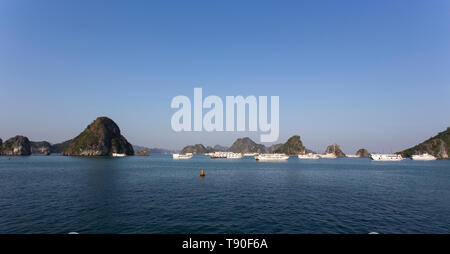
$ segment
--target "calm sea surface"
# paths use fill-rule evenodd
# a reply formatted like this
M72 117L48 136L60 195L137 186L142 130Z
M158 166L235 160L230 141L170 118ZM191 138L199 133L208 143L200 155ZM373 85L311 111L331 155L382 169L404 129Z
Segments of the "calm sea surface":
M67 233L73 231L81 233L364 233L375 231L381 233L450 233L450 160L424 162L407 160L400 162L373 162L368 159L302 160L291 158L286 162L257 162L253 159L231 160L211 160L204 156L195 156L192 160L174 161L170 155L152 155L148 157L104 158L86 158L54 156L4 157L0 157L0 233ZM206 177L202 179L199 175L201 169L205 169Z

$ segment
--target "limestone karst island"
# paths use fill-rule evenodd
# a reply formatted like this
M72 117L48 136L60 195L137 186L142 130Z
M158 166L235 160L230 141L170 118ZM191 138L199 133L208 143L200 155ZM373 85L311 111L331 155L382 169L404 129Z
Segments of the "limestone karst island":
M53 153L57 153L68 156L109 156L120 157L134 155L148 156L151 152L150 148L131 145L121 133L119 126L111 119L107 117L99 117L90 124L77 136L72 139L56 144L51 144L46 141L30 141L27 136L18 135L3 142L0 138L0 154L6 156L24 156L34 154L38 154L49 155ZM269 146L257 143L247 137L239 138L228 148L219 144L213 147L200 144L186 146L181 150L180 154L208 154L216 152L227 152L245 154L284 154L288 156L293 156L309 154L316 154L316 152L309 149L304 146L299 135L294 135L284 143L276 144ZM433 156L438 159L448 159L450 148L450 127L444 131L413 147L395 153L404 157L411 157L415 155L427 154ZM368 157L372 154L363 148L356 151L354 155L346 155L338 144L333 144L328 146L322 156L323 158L358 157ZM166 153L170 150L160 149L154 149L156 153L162 152Z

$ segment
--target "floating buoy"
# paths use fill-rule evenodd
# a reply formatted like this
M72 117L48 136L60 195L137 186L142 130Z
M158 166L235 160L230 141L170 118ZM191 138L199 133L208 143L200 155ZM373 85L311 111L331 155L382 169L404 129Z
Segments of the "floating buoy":
M200 177L204 177L205 175L204 170L202 168L200 175Z

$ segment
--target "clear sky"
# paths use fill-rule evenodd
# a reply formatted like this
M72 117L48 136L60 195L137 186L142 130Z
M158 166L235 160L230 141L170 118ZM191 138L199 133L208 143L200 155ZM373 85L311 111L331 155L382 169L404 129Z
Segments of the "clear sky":
M193 87L202 87L205 95L229 96L242 95L279 95L280 101L280 142L298 133L307 147L321 152L330 144L338 142L346 153L353 153L362 146L373 152L397 151L427 139L450 125L450 1L391 1L92 1L0 0L0 137L4 140L19 133L33 140L46 140L54 143L73 138L98 116L108 116L114 120L131 143L150 147L179 148L194 143L230 145L237 137L249 136L259 142L259 133L173 132L169 122L175 110L170 108L171 99L178 94L193 97Z

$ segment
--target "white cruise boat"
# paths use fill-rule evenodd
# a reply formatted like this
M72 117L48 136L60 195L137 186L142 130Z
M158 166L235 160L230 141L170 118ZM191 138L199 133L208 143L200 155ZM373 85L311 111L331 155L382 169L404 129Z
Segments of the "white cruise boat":
M370 157L372 160L377 161L400 161L404 159L401 155L395 154L371 154Z
M314 159L312 160L318 159L320 158L318 154L308 153L309 154L299 155L298 154L298 158L301 159Z
M112 156L115 157L125 157L126 155L127 154L116 153L112 153Z
M227 158L227 154L229 153L225 152L213 152L215 153L211 153L210 156L211 159L216 159Z
M360 158L360 156L358 155L353 155L347 154L346 157L351 158Z
M193 155L192 153L188 153L184 154L173 154L173 159L191 159Z
M247 157L254 157L258 155L260 153L244 153L244 155L242 156Z
M260 154L254 157L258 161L285 161L289 159L289 156L284 154L280 154L278 153L276 154Z
M320 154L319 156L320 158L329 159L335 159L338 157L333 153L328 153L324 154Z
M426 161L434 160L438 159L434 156L430 154L426 153L419 155L412 155L411 159L414 160L419 160Z
M237 153L229 152L228 154L227 152L226 158L229 159L239 159L243 158L243 155L241 153Z

